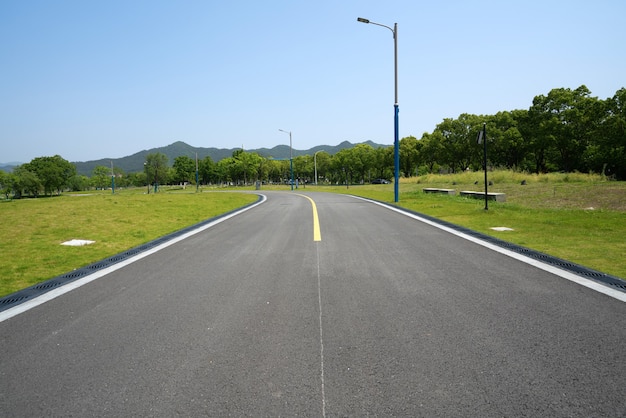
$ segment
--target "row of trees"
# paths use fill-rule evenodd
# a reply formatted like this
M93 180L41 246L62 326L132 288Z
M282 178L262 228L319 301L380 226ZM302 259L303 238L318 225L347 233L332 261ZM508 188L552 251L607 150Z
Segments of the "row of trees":
M406 177L433 172L455 172L465 170L483 170L483 148L476 140L479 132L486 123L489 167L539 173L559 171L568 172L594 172L619 180L626 180L626 88L620 88L613 97L603 100L591 96L591 92L584 85L573 90L566 88L553 89L546 95L535 96L531 107L526 110L501 111L494 115L461 114L457 119L445 118L432 133L424 133L420 139L410 137L401 138L399 146L401 175ZM360 144L350 149L345 149L332 156L320 151L316 156L300 156L293 159L294 176L306 182L314 181L314 161L317 160L317 171L319 178L331 183L366 182L374 178L393 178L393 147L375 149L367 144ZM238 150L233 156L216 163L205 160L201 163L201 181L205 183L233 182L239 183L257 179L270 182L279 182L289 178L288 161L276 161Z
M59 156L37 158L28 163L17 166L11 174L0 171L0 189L6 198L15 197L59 194L64 190L78 191L92 189L103 189L112 187L114 181L115 187L143 187L148 186L147 191L158 190L158 186L166 184L246 185L256 182L283 184L288 183L291 178L291 167L293 167L294 178L305 185L316 181L315 172L321 181L327 183L366 182L375 177L391 178L393 174L393 147L376 149L368 144L359 144L352 148L342 150L333 156L323 151L319 152L312 156L307 155L294 157L292 165L289 160L277 160L241 150L236 150L231 157L215 162L209 157L197 161L187 156L176 157L171 166L165 154L157 153L147 155L143 172L126 173L115 167L98 166L93 171L91 177L77 175L74 165Z
M575 171L600 173L622 180L626 179L626 88L619 89L613 97L603 100L591 96L591 92L584 85L574 90L563 88L553 89L546 95L535 96L531 107L527 110L504 111L490 116L463 114L456 119L444 119L431 134L424 134L420 141L411 140L412 144L405 147L411 151L405 164L404 171L409 166L424 166L425 170L432 171L441 167L452 172L469 168L479 170L482 166L482 148L477 146L476 137L484 122L487 126L489 166L532 172Z
M150 184L195 184L218 185L240 185L251 184L257 181L274 184L284 184L290 182L292 166L294 178L304 184L316 182L315 173L321 182L343 183L347 181L356 182L366 182L375 177L391 177L393 172L393 148L375 148L366 144L359 144L350 149L345 149L332 156L326 152L320 151L315 154L294 157L292 163L287 159L281 160L263 157L256 153L237 150L230 157L214 162L209 156L197 161L187 156L176 157L170 167L167 157L161 153L149 154L144 165L144 171L127 177L135 181L134 186Z
M591 92L583 85L574 90L563 88L553 89L546 95L535 96L531 107L526 110L503 111L493 115L461 114L457 119L446 118L430 133L424 133L420 139L411 136L400 140L400 171L403 176L445 171L482 170L482 147L476 143L477 134L486 123L489 166L530 172L573 171L601 173L619 180L626 180L626 88L619 89L613 97L603 100L591 96ZM230 157L215 162L209 157L197 161L187 156L176 157L171 166L165 154L157 153L148 155L142 172L124 173L117 168L96 167L90 178L77 175L74 165L57 155L53 157L40 157L18 167L11 174L0 171L0 189L6 197L28 195L32 196L57 194L64 190L81 190L110 187L113 175L117 187L142 186L165 184L248 184L258 181L269 183L287 183L291 177L291 165L289 160L278 160L237 149ZM377 178L393 178L393 147L374 148L366 144L359 144L352 148L342 150L333 155L320 151L312 155L297 156L293 160L293 175L303 184L319 181L327 183L362 183Z
M367 182L374 178L390 178L393 174L393 148L375 148L366 144L358 144L352 148L339 151L336 155L331 155L324 151L319 151L313 155L306 155L294 157L292 163L288 160L278 160L270 158L265 158L255 153L249 153L242 150L235 151L231 157L223 159L215 163L208 157L199 162L199 174L201 182L207 184L248 184L255 181L260 181L266 183L289 183L292 169L294 178L303 184L319 182L335 184L348 182L357 183ZM183 178L181 171L177 169L178 178ZM191 177L188 173L187 178Z

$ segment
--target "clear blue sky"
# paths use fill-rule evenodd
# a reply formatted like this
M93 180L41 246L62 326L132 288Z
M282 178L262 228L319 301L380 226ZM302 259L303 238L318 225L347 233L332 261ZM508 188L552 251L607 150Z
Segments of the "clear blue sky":
M318 145L371 140L383 144L393 144L393 38L390 29L356 22L359 16L390 26L398 22L400 138L430 132L445 118L457 118L461 113L492 114L502 110L527 109L536 95L547 94L552 88L588 86L594 96L604 100L626 85L626 4L625 0L421 1L316 0L174 1L149 0L65 1L7 0L0 2L0 162L27 162L36 157L58 154L70 161L116 158L179 141L200 147L255 149L289 143L289 137L278 129L292 131L294 149L306 149Z

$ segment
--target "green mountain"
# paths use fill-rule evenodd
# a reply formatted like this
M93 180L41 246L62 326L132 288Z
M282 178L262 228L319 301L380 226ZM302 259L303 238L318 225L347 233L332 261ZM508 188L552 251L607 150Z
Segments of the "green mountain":
M240 148L226 149L193 147L181 141L177 141L167 146L138 152L129 156L114 159L108 158L83 162L74 162L78 173L82 175L91 176L94 168L98 166L110 167L112 161L114 166L119 168L128 173L143 171L143 165L148 154L161 153L167 156L170 164L171 165L176 157L185 156L195 159L197 154L198 159L202 159L209 155L214 162L216 162L232 156L233 152ZM335 154L342 149L351 148L357 145L346 141L334 146L324 145L315 147L308 150L299 150L293 149L293 156L308 155L312 155L318 151L324 151L331 155ZM247 152L257 153L262 156L267 158L282 159L289 159L290 155L290 148L286 145L279 145L271 149L265 148L245 150ZM376 148L387 147L387 145L381 145L368 141L364 143Z

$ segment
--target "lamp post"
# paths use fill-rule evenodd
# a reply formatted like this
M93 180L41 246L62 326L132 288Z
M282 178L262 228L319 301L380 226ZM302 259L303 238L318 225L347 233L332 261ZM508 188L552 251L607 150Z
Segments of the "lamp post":
M357 21L362 23L371 24L384 27L388 29L392 32L394 40L394 89L395 93L394 110L394 201L398 203L399 197L399 132L398 115L399 111L398 94L398 74L397 51L398 30L396 22L393 28L382 24L376 23L364 18L358 17Z
M479 144L483 141L483 157L484 177L485 199L485 210L488 210L488 190L487 167L487 144L486 127L486 123L483 123L482 131L479 135Z
M148 174L148 169L147 162L144 162L144 169L146 176L147 190L147 194L151 193L150 192L150 186Z
M111 161L111 182L112 194L116 193L115 192L115 177L113 167L113 161Z
M278 130L282 132L289 134L290 142L290 166L291 186L291 190L295 189L294 188L294 183L293 162L292 141L292 135L291 131L287 131L280 129Z
M195 175L196 183L196 192L198 192L199 188L199 178L198 161L198 155L196 152L196 171Z
M317 166L316 161L316 157L318 153L323 151L325 150L320 150L314 153L314 163L315 181L315 182L316 187L318 183Z

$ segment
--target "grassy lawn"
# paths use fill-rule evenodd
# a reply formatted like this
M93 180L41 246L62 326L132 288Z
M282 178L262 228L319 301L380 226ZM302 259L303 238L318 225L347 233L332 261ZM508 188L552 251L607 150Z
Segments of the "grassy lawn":
M489 211L484 211L484 201L453 196L422 193L422 188L431 187L483 191L482 173L465 173L454 175L431 175L401 180L398 205L425 214L626 279L626 182L611 182L595 176L576 174L529 175L507 172L489 173L489 179L494 182L489 191L506 193L507 202L489 202ZM209 188L198 194L194 189L171 189L147 195L143 189L117 191L113 196L110 191L79 194L66 194L57 197L0 201L0 214L2 221L0 228L0 296L2 296L119 253L167 234L255 201L258 196L241 193L209 193ZM306 186L298 191L320 191L352 194L393 203L393 184L383 185L327 186ZM72 239L92 239L96 244L80 247L63 246L59 244ZM290 186L263 186L262 190L277 190L290 191ZM514 231L494 231L491 227L509 227ZM231 191L252 190L254 188L238 188Z
M119 253L175 231L256 201L258 196L238 193L198 193L186 191L177 191L146 195L144 189L119 191L113 196L110 191L84 194L66 194L54 197L5 201L0 201L0 214L2 218L0 248L0 297L21 289ZM94 244L80 247L64 246L59 244L72 239L95 240Z

